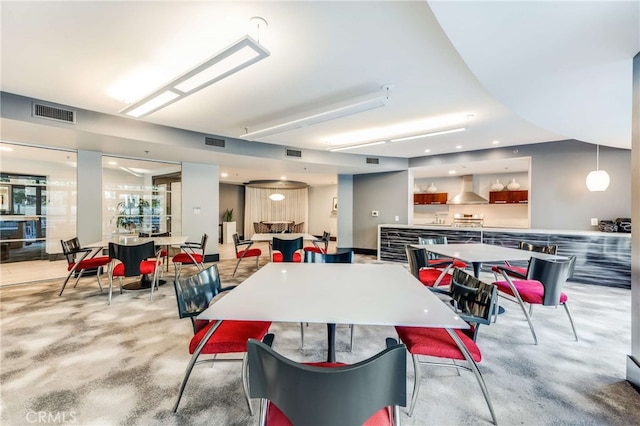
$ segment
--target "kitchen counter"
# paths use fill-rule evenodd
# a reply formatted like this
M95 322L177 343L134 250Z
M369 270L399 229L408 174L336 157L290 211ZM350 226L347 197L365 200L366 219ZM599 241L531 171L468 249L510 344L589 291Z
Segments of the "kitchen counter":
M558 245L557 254L566 256L575 255L577 259L573 280L581 283L630 288L631 284L631 233L608 233L597 231L533 229L527 228L459 227L447 224L402 225L394 224L378 225L378 260L387 261L407 262L404 248L408 244L417 244L419 237L429 238L446 236L449 243L484 243L516 248L519 241L526 241L539 245ZM492 264L484 264L483 271L489 271Z

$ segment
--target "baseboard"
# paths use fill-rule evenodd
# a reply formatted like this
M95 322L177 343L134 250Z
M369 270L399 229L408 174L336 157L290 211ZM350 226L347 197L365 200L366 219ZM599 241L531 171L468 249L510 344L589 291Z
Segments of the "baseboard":
M206 254L204 258L204 263L217 262L220 260L220 255L218 254Z
M370 255L377 256L377 250L375 249L352 248L351 248L350 250L353 250L355 254Z
M627 360L627 379L638 392L640 392L640 362L631 355L628 355Z

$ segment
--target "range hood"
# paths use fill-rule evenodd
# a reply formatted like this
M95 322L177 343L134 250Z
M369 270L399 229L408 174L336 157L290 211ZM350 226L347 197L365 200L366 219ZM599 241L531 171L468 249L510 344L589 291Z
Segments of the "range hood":
M468 204L487 204L490 202L488 200L482 197L473 191L473 175L464 175L462 177L463 183L462 192L447 201L447 204L461 205Z

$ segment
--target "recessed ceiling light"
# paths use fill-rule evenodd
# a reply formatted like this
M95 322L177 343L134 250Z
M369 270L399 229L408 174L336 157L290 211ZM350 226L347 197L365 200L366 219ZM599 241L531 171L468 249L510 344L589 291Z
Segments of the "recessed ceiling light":
M282 176L281 175L280 180L286 180L287 179L286 176Z
M454 170L449 170L449 172L447 173L452 174L456 174L456 171Z
M114 166L118 164L116 161L109 161L108 164L110 165L114 165Z
M428 153L432 152L431 151L430 149L427 149L423 152Z
M500 143L498 140L495 140L491 142L493 143L491 144L496 145Z
M228 177L228 173L223 172L222 174L221 172L221 177Z
M2 151L6 151L8 152L13 151L13 148L4 146L0 146L0 150Z
M456 149L460 149L463 147L461 145L457 145L456 148Z

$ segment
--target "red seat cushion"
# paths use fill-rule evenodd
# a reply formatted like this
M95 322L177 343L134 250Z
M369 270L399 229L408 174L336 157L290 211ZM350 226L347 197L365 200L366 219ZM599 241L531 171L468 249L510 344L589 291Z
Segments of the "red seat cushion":
M292 426L291 422L281 410L273 403L269 402L267 409L267 420L266 422L267 426ZM364 424L364 426L386 426L393 425L391 411L386 407L379 410L370 417ZM313 363L304 363L307 365L331 368L343 366L348 364L338 363L315 362Z
M407 350L412 354L430 356L442 358L464 360L464 356L446 330L441 328L409 327L404 327L396 326L396 330L401 341L407 346ZM482 358L480 350L476 344L463 330L455 329L454 331L460 338L470 353L475 362L480 362Z
M432 268L424 268L419 271L419 280L426 286L432 287L437 279L441 274L443 270ZM439 286L445 286L450 285L451 281L451 274L445 274L438 285Z
M241 258L245 252L244 257L250 257L261 256L261 249L257 248L252 248L254 249L244 250L240 251L236 253L237 258Z
M145 260L140 263L140 274L153 274L156 268L156 264L155 260ZM125 276L125 268L123 263L118 263L113 269L112 276ZM157 265L160 265L162 262L158 261Z
M275 262L283 262L283 257L282 253L278 251L274 251L273 254L272 261ZM293 255L293 262L301 262L302 259L300 253L296 252Z
M446 262L451 262L453 263L453 267L464 269L468 266L467 265L466 263L456 259L446 258L440 258L436 259L430 259L428 262L430 266L433 265L437 265L442 264ZM440 268L444 268L448 265L443 265L445 266L434 266Z
M544 294L544 286L540 281L534 280L513 280L512 282L517 290L522 300L527 303L534 304L543 304ZM499 291L509 295L514 296L513 292L506 281L500 281L492 283L497 286ZM569 299L563 291L560 296L560 304L564 303Z
M167 257L168 255L168 250L161 250L160 255L162 257Z
M303 250L306 251L318 253L326 254L326 251L323 249L313 246L306 246L308 247L304 247Z
M508 272L512 271L525 276L527 275L527 268L520 267L514 266L502 266L502 265L499 267L507 269L506 273L511 276L512 276L514 275ZM500 274L501 272L497 265L491 268L494 273Z
M76 270L90 269L94 269L107 264L112 260L106 256L99 256L101 257L96 257L82 260L78 266ZM68 268L69 272L74 266L76 262L69 264Z
M250 321L239 321L225 320L213 334L202 350L201 354L232 353L241 353L247 351L247 339L252 338L258 340L262 340L267 333L272 322ZM208 325L199 330L190 341L189 350L190 354L192 354L209 329L217 322L212 320Z
M183 263L181 264L193 263L193 261L190 256L186 253L179 253L172 258L173 263ZM192 256L198 263L202 263L202 255L198 254L193 254Z

